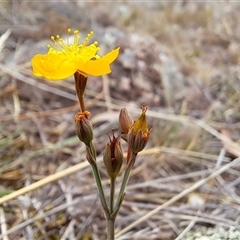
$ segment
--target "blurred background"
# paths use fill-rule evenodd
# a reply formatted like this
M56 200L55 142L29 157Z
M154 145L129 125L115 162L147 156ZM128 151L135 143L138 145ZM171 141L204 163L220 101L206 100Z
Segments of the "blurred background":
M140 105L148 105L149 124L153 129L147 149L139 156L127 189L125 198L116 223L117 239L198 239L202 236L206 236L210 239L239 239L238 234L240 191L240 166L238 162L232 167L227 165L240 155L239 137L240 101L240 72L239 68L240 54L240 2L222 1L126 1L0 1L0 196L6 195L72 166L85 161L85 148L75 135L74 118L79 108L75 94L73 76L65 81L48 81L33 76L30 61L35 54L47 52L46 45L51 42L50 36L58 34L65 37L68 28L78 29L84 39L87 33L94 30L92 41L97 40L101 48L100 55L104 54L113 48L121 47L120 56L112 65L112 74L100 77L89 77L86 93L86 103L94 125L95 141L101 173L107 193L109 184L106 172L101 162L101 157L108 139L105 133L118 126L118 113L121 108L127 108L135 120L140 113ZM90 167L86 166L66 177L4 203L0 209L1 227L0 239L106 239L104 219ZM157 208L193 185L204 179L224 165L226 169L222 174L185 194L146 219L141 219L145 214ZM130 229L123 230L133 222L137 223ZM231 233L237 238L229 238ZM118 185L122 182L120 174Z

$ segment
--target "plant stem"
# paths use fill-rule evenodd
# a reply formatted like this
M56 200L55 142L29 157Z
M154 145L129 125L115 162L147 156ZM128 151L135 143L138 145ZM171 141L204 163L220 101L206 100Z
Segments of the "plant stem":
M115 218L113 219L107 219L107 229L108 227L107 234L108 234L107 236L107 240L114 240L115 238Z
M129 164L128 164L124 174L123 179L120 190L118 196L116 204L112 213L112 217L113 217L118 214L117 213L120 207L124 196L124 192L126 187L129 180L130 174L137 156L136 154L131 153L131 155L129 157Z
M118 196L116 204L114 210L114 212L120 208L124 193L126 186L128 182L131 171L132 170L127 168L124 174L123 181L121 185L121 186Z
M115 182L116 178L115 177L111 177L110 184L110 214L114 213L113 212L114 206L114 202L115 188Z
M107 205L106 198L104 193L101 179L100 175L96 162L96 152L94 147L92 143L92 141L89 146L88 145L91 154L94 159L93 164L91 164L92 169L94 177L95 177L95 181L99 192L99 196L101 201L102 206L107 218L109 218L110 214L109 209Z
M88 146L92 155L93 159L94 157L95 163L96 161L96 152L94 147L92 141L91 141L89 146Z
M83 113L85 110L85 105L83 95L82 96L78 96L81 110Z
M75 85L76 90L76 94L79 100L81 111L84 112L85 110L84 98L84 94L87 82L88 77L77 71L77 72L74 73Z
M101 179L98 168L96 164L93 164L92 166L91 164L93 172L95 179L97 187L99 192L99 196L101 201L102 206L107 218L109 217L110 213L109 214L109 209L107 205L105 196L102 185Z

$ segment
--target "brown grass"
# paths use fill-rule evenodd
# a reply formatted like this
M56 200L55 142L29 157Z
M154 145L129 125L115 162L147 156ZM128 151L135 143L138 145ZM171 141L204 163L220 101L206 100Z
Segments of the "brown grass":
M98 79L90 77L86 92L87 108L90 112L95 131L95 144L98 154L100 170L107 194L109 182L101 160L101 156L108 139L105 133L117 127L118 111L125 106L135 117L140 113L139 106L143 104L148 105L149 122L153 129L149 145L139 156L126 191L126 195L116 223L117 239L183 239L187 232L196 229L200 226L229 228L233 226L238 227L240 195L239 183L240 169L239 121L240 103L239 65L240 57L240 20L238 3L195 3L188 1L173 3L96 2L83 2L67 1L63 3L48 1L43 5L38 1L29 2L25 1L13 2L0 2L1 37L0 42L0 214L1 223L0 239L106 239L105 224L91 170L86 161L84 147L75 136L74 117L78 109L73 80L51 82L35 78L31 72L30 60L33 55L40 52L45 53L49 35L63 34L68 27L77 28L84 33L93 29L104 52L117 46L121 47L120 57L113 65L113 74ZM118 190L121 183L121 174L117 184Z

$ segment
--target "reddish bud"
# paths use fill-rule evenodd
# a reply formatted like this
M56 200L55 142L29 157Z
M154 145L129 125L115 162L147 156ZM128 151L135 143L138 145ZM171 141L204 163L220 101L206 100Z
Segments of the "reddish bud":
M106 168L107 172L110 178L111 177L116 178L121 168L123 160L123 154L121 146L121 144L115 136L113 134L113 139L111 140L110 138L110 143L108 143L105 149L103 157L104 164Z
M147 143L149 138L150 132L150 131L148 128L148 126L146 116L147 107L142 107L142 113L138 119L134 122L131 129L128 133L127 138L128 145L132 152L137 153L143 150Z
M93 139L93 127L91 123L88 118L90 114L90 112L86 111L82 112L78 112L80 113L76 114L75 119L76 133L79 139L89 147L90 144Z
M148 135L144 135L141 129L137 133L137 135L134 134L134 130L132 129L131 129L127 136L127 140L129 148L130 148L133 153L137 153L143 150L145 147L147 143L149 138L149 133Z

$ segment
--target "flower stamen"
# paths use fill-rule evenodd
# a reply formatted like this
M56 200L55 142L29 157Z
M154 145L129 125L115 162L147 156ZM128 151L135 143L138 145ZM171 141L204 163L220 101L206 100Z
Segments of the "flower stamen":
M59 44L57 40L59 39L55 39L59 37L59 35L57 35L56 38L53 36L51 36L51 40L53 41L54 45L61 49L62 48ZM60 51L58 49L54 49L50 46L49 50L55 50ZM49 45L49 44L48 43L48 45Z
M67 45L69 45L69 42L70 34L72 30L70 28L66 31L68 32L67 37Z
M92 36L93 35L93 31L92 31L88 33L82 45L85 46L86 46L89 40Z

